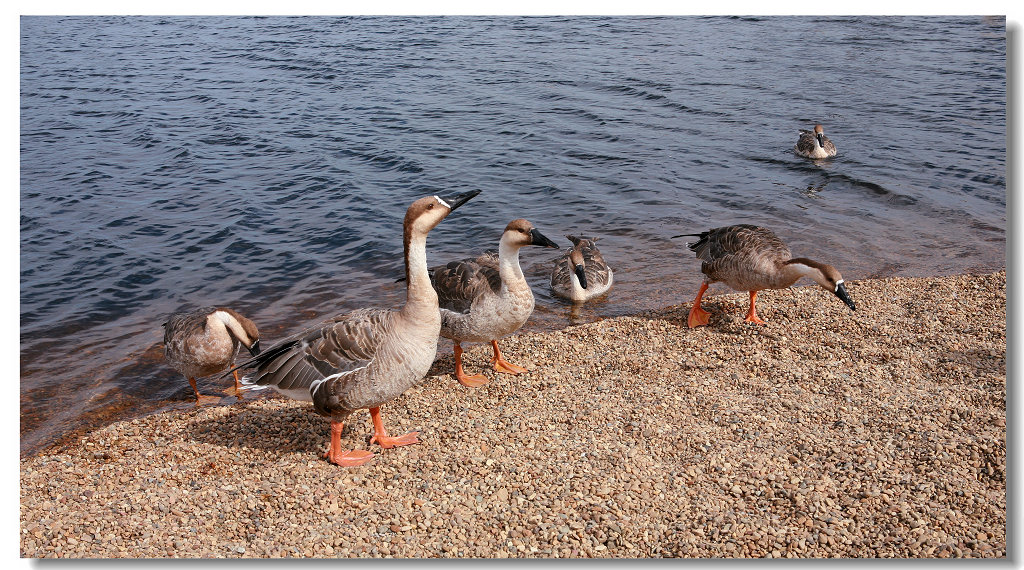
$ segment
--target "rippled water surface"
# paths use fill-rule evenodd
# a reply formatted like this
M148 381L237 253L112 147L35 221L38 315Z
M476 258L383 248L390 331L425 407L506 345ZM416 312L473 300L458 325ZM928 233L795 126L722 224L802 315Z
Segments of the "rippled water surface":
M552 240L577 231L595 235L618 280L607 298L577 310L550 295L546 279L557 252L525 248L520 258L538 299L528 330L546 329L690 301L700 283L699 264L675 235L738 222L771 226L797 254L828 261L842 270L856 298L856 279L997 270L1005 265L1005 21L1000 18L462 18L24 17L21 21L21 451L31 452L72 428L160 408L192 405L188 383L162 363L162 324L172 311L208 304L232 306L258 322L265 345L318 319L361 306L397 306L403 301L401 219L408 204L422 195L479 189L484 191L430 234L427 257L434 265L494 247L507 221L525 216ZM798 130L820 121L840 151L837 158L816 164L792 153ZM199 385L208 394L218 389L209 379Z

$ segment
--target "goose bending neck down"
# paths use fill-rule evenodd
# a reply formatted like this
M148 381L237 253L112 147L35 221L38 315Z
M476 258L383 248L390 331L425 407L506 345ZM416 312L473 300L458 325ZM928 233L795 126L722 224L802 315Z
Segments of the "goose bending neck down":
M503 359L497 340L517 331L527 320L534 310L534 296L519 264L519 249L528 245L557 248L556 244L542 234L526 219L517 219L510 222L502 233L497 254L487 253L475 258L452 262L432 269L431 274L433 285L438 294L441 318L441 336L454 340L455 369L456 379L465 386L474 387L485 384L488 380L481 374L470 376L465 374L462 363L462 342L489 342L493 350L492 367L500 373L518 374L528 371Z
M371 443L390 448L419 442L417 431L393 438L384 429L379 406L396 398L423 378L434 360L441 323L436 294L431 286L426 259L427 234L454 210L480 192L474 191L448 199L432 196L416 200L408 209L402 226L407 283L406 302L400 309L363 309L335 317L281 342L239 366L256 369L242 381L257 386L270 387L292 398L311 401L316 412L331 421L330 442L324 456L333 463L344 466L361 465L373 458L373 453L365 450L342 450L341 437L345 419L355 410L368 408L374 428Z
M254 356L260 353L258 329L252 321L232 309L224 307L204 307L191 311L172 314L164 325L164 344L165 358L172 367L186 377L194 392L197 404L207 400L218 401L219 397L199 395L196 378L212 375L231 367L239 346L243 346ZM240 395L240 389L238 373L234 372L234 395Z
M788 247L769 229L752 225L742 224L713 229L699 234L683 234L675 237L696 236L698 241L687 245L702 261L701 270L705 277L688 316L688 326L692 328L709 324L709 313L701 308L702 297L710 284L720 281L734 289L749 292L750 306L744 321L760 324L765 324L756 314L755 303L758 290L766 289L781 289L789 287L802 277L808 277L841 300L852 310L856 308L846 289L844 279L833 266L805 258L792 258Z

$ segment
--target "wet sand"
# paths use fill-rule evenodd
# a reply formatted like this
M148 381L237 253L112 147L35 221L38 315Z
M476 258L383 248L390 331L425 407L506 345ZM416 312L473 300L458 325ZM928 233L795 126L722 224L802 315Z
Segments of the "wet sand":
M517 377L489 371L489 346L468 345L467 372L486 370L490 383L470 390L453 381L451 353L445 351L422 384L382 408L385 424L394 435L418 429L422 443L387 451L369 445L369 415L360 410L347 421L342 444L375 451L377 457L364 467L340 468L323 460L329 425L305 403L274 398L169 412L112 424L21 461L21 553L22 557L1006 557L1005 336L1005 271L989 275L850 281L847 286L858 307L855 313L816 286L762 293L757 308L767 326L745 324L746 294L706 297L711 326L690 330L684 325L689 303L549 332L517 335L501 343L507 359L532 370Z

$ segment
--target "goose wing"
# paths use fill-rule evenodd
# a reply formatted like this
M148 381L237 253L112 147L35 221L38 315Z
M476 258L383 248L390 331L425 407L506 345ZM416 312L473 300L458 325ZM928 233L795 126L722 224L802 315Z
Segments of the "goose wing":
M498 260L497 255L489 252L475 258L451 262L444 266L432 268L430 272L432 284L438 296L440 308L459 313L468 313L474 300L484 295L499 294L501 287L501 280L498 268Z
M688 246L702 262L702 272L713 279L727 281L739 271L745 271L763 266L767 269L790 258L789 248L770 230L754 225L742 224L713 229L699 234L700 240Z
M207 317L217 309L213 307L204 307L193 311L172 314L164 324L164 341L165 345L170 345L176 343L181 343L191 337L202 334L205 330L207 322Z
M583 255L585 263L585 272L588 283L599 284L607 283L609 278L610 269L604 260L594 241L590 239L585 239L580 242L581 251Z
M809 154L814 152L816 148L816 138L813 131L804 130L800 130L800 135L796 147L797 151L803 154Z
M334 318L293 338L281 342L242 364L238 368L256 368L246 379L246 383L267 386L273 386L282 391L308 390L316 382L329 378L342 383L353 381L355 372L368 366L373 362L378 348L392 326L394 312L383 309L365 309Z

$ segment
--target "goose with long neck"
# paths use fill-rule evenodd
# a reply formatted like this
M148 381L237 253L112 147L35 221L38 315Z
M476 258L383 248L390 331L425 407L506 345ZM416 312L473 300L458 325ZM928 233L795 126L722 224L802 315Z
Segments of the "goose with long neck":
M191 311L172 314L164 325L164 344L165 358L172 367L186 377L194 392L197 404L207 399L220 400L216 397L199 395L196 378L212 375L231 367L240 344L254 356L260 353L258 329L252 321L232 309L224 307L204 307ZM235 395L239 394L239 375L234 371Z
M595 242L599 238L568 235L566 237L573 243L573 247L566 251L556 262L550 278L550 287L555 295L577 302L582 302L602 294L609 290L613 282L613 272L604 260Z
M465 374L462 363L462 342L489 342L493 350L492 367L500 373L519 374L528 370L504 360L497 341L521 328L534 310L534 295L519 265L519 249L528 245L557 248L556 244L544 236L526 219L515 219L507 225L499 242L498 254L486 253L478 257L449 263L431 270L431 278L438 295L442 325L440 335L454 341L455 367L456 379L465 386L474 387L485 384L488 380L481 374L470 376Z
M764 289L781 289L789 287L802 277L811 278L823 288L838 297L852 310L856 308L846 289L843 278L833 266L802 257L792 258L789 248L771 230L753 225L742 224L712 229L698 234L685 234L673 237L695 236L699 240L686 245L702 260L701 270L705 277L688 316L688 326L692 328L709 324L709 313L701 308L702 297L710 283L721 282L736 290L749 292L750 306L744 321L760 324L765 324L756 314L755 305L757 292Z
M375 455L367 450L342 450L340 438L346 418L355 410L368 408L375 431L370 441L386 449L419 442L417 431L393 438L384 429L379 406L396 398L423 378L435 358L441 322L436 294L431 286L426 259L426 239L429 232L454 210L480 192L473 191L447 199L432 196L418 199L408 209L402 226L407 283L406 302L400 309L362 309L333 318L277 344L238 367L256 369L243 379L244 383L272 388L292 398L311 401L316 412L330 420L330 442L325 456L330 462L343 466L362 465Z
M806 158L821 159L836 156L837 150L834 144L824 133L822 125L816 124L813 131L809 131L801 129L798 140L795 146L795 150L797 154Z

